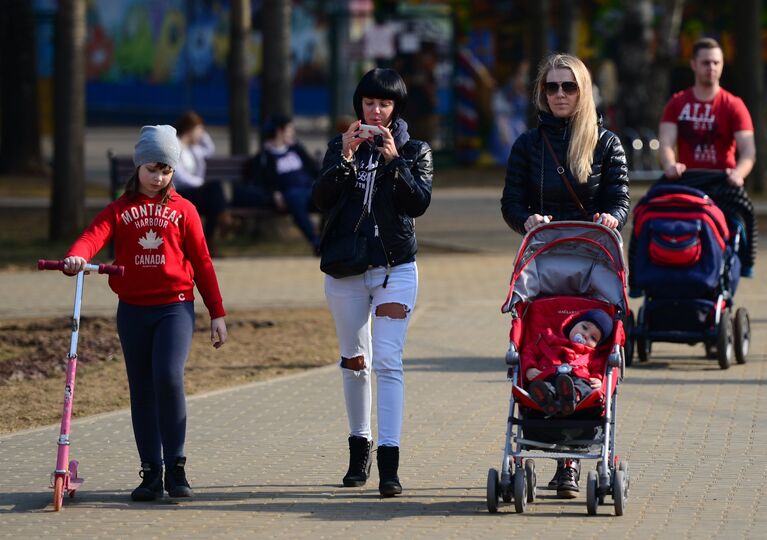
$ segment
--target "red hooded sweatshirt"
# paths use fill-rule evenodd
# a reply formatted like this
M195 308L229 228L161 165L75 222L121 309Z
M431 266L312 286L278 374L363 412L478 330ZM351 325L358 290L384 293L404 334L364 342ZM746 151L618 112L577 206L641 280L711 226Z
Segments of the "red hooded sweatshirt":
M124 276L109 275L110 288L127 304L151 306L194 300L194 284L198 287L211 318L217 318L225 315L222 298L197 211L192 203L172 191L167 203L161 205L159 197L151 198L139 193L131 195L125 194L101 211L81 236L69 249L66 256L79 256L89 261L110 239L114 239L115 257L113 264L125 266Z
M600 347L592 348L582 344L572 342L564 334L564 329L576 318L582 314L577 313L565 320L556 334L550 327L539 335L535 342L528 344L521 353L522 372L524 375L531 366L542 371L534 380L543 380L557 373L557 366L565 363L570 364L574 376L585 379L594 378L602 380L604 372L606 354L596 354Z

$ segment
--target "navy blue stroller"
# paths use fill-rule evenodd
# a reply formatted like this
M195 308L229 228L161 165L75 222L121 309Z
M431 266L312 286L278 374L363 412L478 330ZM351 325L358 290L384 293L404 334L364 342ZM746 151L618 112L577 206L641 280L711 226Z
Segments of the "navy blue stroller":
M704 343L707 357L717 359L721 369L730 368L733 357L738 364L745 364L750 342L750 322L748 312L744 307L734 312L734 297L741 274L741 259L737 254L746 251L746 218L738 213L727 217L705 192L681 183L659 182L640 201L634 211L632 241L630 252L632 296L641 291L645 299L634 320L633 312L627 319L626 364L631 365L634 348L641 362L649 361L653 342ZM724 180L721 172L708 173L708 181L713 178L720 183Z

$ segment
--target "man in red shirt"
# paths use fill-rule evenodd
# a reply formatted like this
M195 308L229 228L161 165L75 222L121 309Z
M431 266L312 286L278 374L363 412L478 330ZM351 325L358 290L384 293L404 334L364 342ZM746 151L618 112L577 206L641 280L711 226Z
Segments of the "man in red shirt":
M743 186L745 177L749 174L754 164L756 155L752 120L742 100L722 88L719 83L723 68L723 55L721 47L713 38L702 38L695 43L690 64L695 76L695 85L674 95L665 107L659 129L661 166L667 179L678 178L687 169L716 169L726 171L729 184Z

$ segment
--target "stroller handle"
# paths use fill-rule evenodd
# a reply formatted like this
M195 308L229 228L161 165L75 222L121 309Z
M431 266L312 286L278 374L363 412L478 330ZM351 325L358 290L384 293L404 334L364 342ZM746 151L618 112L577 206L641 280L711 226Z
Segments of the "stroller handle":
M100 274L124 275L124 266L119 265L97 264L86 264L84 270L87 271L94 271ZM40 259L37 264L38 270L57 270L64 271L64 260L50 260Z

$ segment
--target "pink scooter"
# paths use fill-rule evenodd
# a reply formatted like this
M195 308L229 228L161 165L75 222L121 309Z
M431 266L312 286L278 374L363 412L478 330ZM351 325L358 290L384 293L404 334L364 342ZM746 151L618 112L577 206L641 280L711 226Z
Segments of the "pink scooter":
M77 359L77 345L79 333L80 313L85 272L92 271L102 274L111 274L124 275L124 266L87 264L84 271L79 272L76 277L76 286L72 324L72 330L68 361L63 410L58 443L58 449L56 467L51 476L51 486L54 491L53 499L55 512L62 508L65 491L73 498L75 493L84 480L78 476L78 461L74 460L69 461L69 438L75 382ZM58 260L42 260L38 261L38 270L64 270L64 261Z

